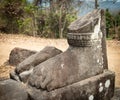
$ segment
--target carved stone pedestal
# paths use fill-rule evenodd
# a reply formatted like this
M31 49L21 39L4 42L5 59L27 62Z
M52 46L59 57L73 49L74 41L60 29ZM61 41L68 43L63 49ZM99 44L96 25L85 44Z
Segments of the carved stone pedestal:
M38 90L34 88L31 88L27 89L29 94L30 94L30 97L34 99L32 100L111 100L112 96L113 98L114 92L114 86L115 76L113 72L109 71L107 71L103 72L103 73L92 77L84 80L67 86L62 88L56 89L52 91L48 92L43 90Z

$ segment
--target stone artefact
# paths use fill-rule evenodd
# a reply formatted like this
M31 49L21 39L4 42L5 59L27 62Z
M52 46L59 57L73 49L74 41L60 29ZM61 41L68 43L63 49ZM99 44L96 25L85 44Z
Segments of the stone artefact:
M18 65L16 68L16 72L19 73L21 73L25 71L29 70L34 67L47 60L48 59L53 57L61 53L62 53L62 51L56 48L51 46L48 46L44 48L44 49L37 53L29 57L19 64Z
M67 39L68 39L69 48L64 52L40 64L34 68L33 72L30 76L28 82L28 84L41 90L38 93L42 95L38 97L37 98L37 92L31 92L36 95L32 95L35 100L58 100L56 99L63 100L77 100L78 98L82 100L111 100L109 99L113 96L114 90L114 80L115 76L114 73L108 71L106 52L106 48L104 48L105 44L105 37L103 27L104 26L103 19L103 11L99 9L98 9L91 12L85 16L79 19L74 22L68 27L69 31ZM76 88L74 89L68 86L72 86ZM86 80L88 80L87 86L86 84ZM79 83L78 86L74 85L75 84L76 84ZM94 81L90 81L94 79L96 80ZM90 89L90 87L94 89L94 90ZM49 92L46 93L46 91L49 91ZM61 89L63 89L62 93ZM110 91L108 89L109 87ZM93 84L95 85L90 85Z
M102 73L104 74L101 74L94 76L90 78L88 78L79 82L77 82L73 84L57 89L54 90L50 92L45 91L36 89L34 87L27 90L30 95L31 98L33 98L33 100L110 100L113 95L114 95L113 90L114 92L114 81L115 77L113 72L109 71L105 71L105 72Z
M9 79L10 80L0 81L0 100L28 100L28 94L25 88L25 86L18 82L13 80Z
M16 71L11 72L10 77L11 75L11 78L16 80L19 81L19 77L22 82L27 82L27 80L29 76L33 71L34 67L47 60L48 59L53 57L61 53L62 53L62 51L56 48L51 46L48 46L46 47L42 50L39 52L32 55L27 58L22 62L18 64L15 70Z
M28 100L109 100L113 97L114 93L115 80L115 76L114 72L109 71L108 69L106 52L105 35L105 31L104 14L102 10L98 9L95 10L87 14L86 16L82 17L74 22L68 27L69 31L67 38L69 46L67 50L66 51L62 53L58 50L57 51L57 55L53 49L48 50L43 48L42 52L37 53L29 57L17 66L15 71L14 72L10 74L13 79L24 82L25 86L25 90L26 90L29 96Z
M69 47L65 52L42 63L35 67L35 68L32 74L29 79L29 84L38 88L46 89L49 91L53 90L57 88L62 88L60 87L66 86L93 76L103 73L104 68L103 64L103 60L102 43L103 34L100 28L101 28L101 10L95 10L91 13L90 13L84 17L75 21L69 27L70 32L74 32L72 33L68 33L68 42L70 46ZM73 29L77 27L77 29L75 30ZM86 31L88 27L88 29L90 30ZM89 26L92 25L94 26Z
M15 66L17 65L30 56L38 52L30 50L29 50L21 48L16 47L16 48L13 49L10 54L9 59L9 64Z
M114 97L110 100L120 100L120 88L116 88L115 90Z
M14 71L16 70L14 70L10 72L10 79L16 80L16 81L20 82L21 81L18 74Z
M93 12L86 15L81 18L80 18L72 23L71 24L68 28L69 30L68 37L67 41L68 39L68 44L72 46L83 47L91 47L91 46L95 48L93 49L99 50L99 53L101 48L103 55L102 57L103 61L103 65L104 69L107 69L108 67L107 57L106 50L106 44L105 37L106 39L105 23L104 12L99 10L94 10Z
M95 75L102 73L103 71L102 65L100 66L95 59L93 55L96 53L91 49L85 48L80 49L78 48L70 47L68 50L63 53L48 60L42 63L35 67L33 72L29 79L29 84L38 88L47 89L49 91L53 90L54 89L69 85L73 83L77 82Z

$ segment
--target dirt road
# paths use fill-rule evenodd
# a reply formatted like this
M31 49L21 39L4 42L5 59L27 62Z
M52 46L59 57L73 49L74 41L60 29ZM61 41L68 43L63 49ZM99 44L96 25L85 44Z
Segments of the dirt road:
M107 47L108 59L108 63L109 69L115 72L116 76L116 87L120 87L120 42L118 41L114 41L112 40L110 41L111 40L107 41Z
M8 60L10 51L15 47L19 47L27 49L40 51L40 50L46 46L54 46L62 50L63 51L65 51L68 47L67 41L64 39L44 39L27 36L21 35L6 35L0 34L0 77L8 77L10 71L14 69L12 66L2 66L4 62L6 62ZM116 84L117 88L119 86L120 88L120 67L119 69L120 65L120 42L111 40L109 40L107 41L107 45L108 61L109 69L115 72L116 74Z

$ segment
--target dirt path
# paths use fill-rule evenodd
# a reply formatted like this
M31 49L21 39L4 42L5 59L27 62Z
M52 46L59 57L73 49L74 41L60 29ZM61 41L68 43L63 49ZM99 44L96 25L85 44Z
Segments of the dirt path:
M120 42L116 41L107 41L107 47L108 59L108 63L109 69L115 72L116 76L116 87L120 87Z
M62 50L63 51L65 51L68 47L67 41L64 39L44 39L27 36L21 35L6 35L0 34L0 77L7 77L9 76L9 72L14 69L12 66L2 66L4 62L6 62L8 60L10 51L15 47L19 47L27 49L40 51L40 50L46 46L54 46ZM120 67L119 69L120 65L120 42L114 41L109 40L108 42L107 40L107 47L108 59L109 69L115 72L116 74L116 86L119 86L120 88Z

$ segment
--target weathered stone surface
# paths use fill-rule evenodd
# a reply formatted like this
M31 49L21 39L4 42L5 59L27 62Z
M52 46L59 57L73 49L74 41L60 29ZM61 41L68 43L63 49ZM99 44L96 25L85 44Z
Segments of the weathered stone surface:
M12 80L8 79L10 80L0 81L0 100L29 100L28 97L28 93L26 91L25 87L20 83L13 80Z
M101 15L101 10L97 9L98 10L95 10L84 17L76 21L71 24L69 29L75 31L73 32L78 32L73 30L79 30L76 27L82 29L87 27L84 26L89 26L88 22L89 23L94 23L92 27L93 29L93 31L88 31L92 33L68 33L68 35L72 35L74 34L77 36L75 37L73 36L72 40L81 40L80 45L81 46L75 46L77 45L70 44L70 47L63 53L53 58L48 60L37 66L35 68L29 80L29 84L38 88L46 89L46 90L50 91L54 89L58 88L74 83L99 74L102 73L105 68L103 60L105 58L103 57L104 53L102 50L102 42L103 34L101 30L101 19L102 13ZM69 39L71 39L71 37L68 37L68 42L69 44ZM74 43L78 43L76 42L74 41ZM89 44L90 42L90 46L88 46ZM87 36L90 35L89 37ZM96 20L97 18L97 22ZM84 21L85 19L85 23ZM75 25L75 29L74 28Z
M16 67L16 71L17 73L21 73L25 71L29 70L34 67L48 59L57 55L61 53L62 53L62 51L56 48L51 46L48 46L44 48L44 49L37 53L29 57L22 62Z
M108 69L108 65L107 54L106 41L106 27L105 18L105 14L103 10L101 13L102 14L101 19L101 27L100 28L103 34L102 42L103 40L102 45L103 59L103 67L106 69Z
M26 83L29 76L33 71L33 68L37 65L52 57L53 57L61 53L62 51L56 48L51 46L48 46L46 47L42 50L39 52L32 55L27 58L22 62L19 64L18 65L15 70L16 71L11 72L10 74L10 78L18 81L20 80L25 83L25 81Z
M68 38L67 36L69 47L65 52L61 53L61 51L53 47L47 47L41 51L31 56L26 59L16 67L15 71L10 74L12 79L23 82L26 84L27 88L25 88L29 96L28 100L82 100L111 100L112 97L115 99L112 99L112 100L117 99L113 97L114 91L115 74L107 69L107 58L106 54L105 33L105 26L102 10L98 9L97 9L85 16L72 23L69 28L70 33L68 33ZM22 84L20 84L20 87L18 86L17 90L22 86L22 90L23 92L24 88ZM23 95L23 97L28 97L28 95L26 96ZM4 94L3 98L7 96L5 95ZM20 90L20 95L22 96L21 92ZM12 86L7 86L10 87ZM117 97L119 96L118 94Z
M38 52L29 50L16 47L17 48L14 48L11 52L9 56L9 64L10 64L14 66L18 65L20 63L28 57Z
M25 71L23 72L18 75L21 81L25 83L26 83L29 77L33 71L33 69L29 69L31 70Z
M71 24L68 28L69 30L69 32L67 36L68 43L70 46L85 47L89 47L93 45L96 46L92 49L96 49L100 50L101 49L103 53L103 65L104 69L108 69L107 57L106 48L106 44L105 37L106 39L105 24L104 11L99 9L97 9L78 19L72 23Z
M103 71L102 65L98 64L97 60L96 62L96 57L94 55L96 51L95 51L91 48L79 48L71 47L65 52L46 61L42 63L35 67L33 72L29 79L29 84L38 88L47 89L48 91L68 85L82 80L98 74L102 73ZM99 57L99 54L96 55Z
M67 38L68 36L68 44L73 46L82 47L88 47L92 46L91 35L93 34L89 33L80 33L82 34L78 33L73 33L75 34L71 33L68 33Z
M116 88L115 90L114 97L110 100L120 100L120 88Z
M100 15L100 11L102 10L96 10L92 11L92 13L90 12L91 13L84 15L86 16L81 17L73 22L72 22L68 28L69 29L69 33L90 33L94 32L94 28L98 23L99 19L101 16Z
M114 94L114 84L115 74L113 72L109 71L105 71L104 73L100 74L84 80L61 88L57 89L54 90L49 92L44 90L39 90L35 88L31 88L27 89L28 92L31 98L33 98L33 100L110 100L111 98Z
M16 81L20 82L20 79L18 75L15 71L14 69L11 73L10 71L10 79L12 79Z

